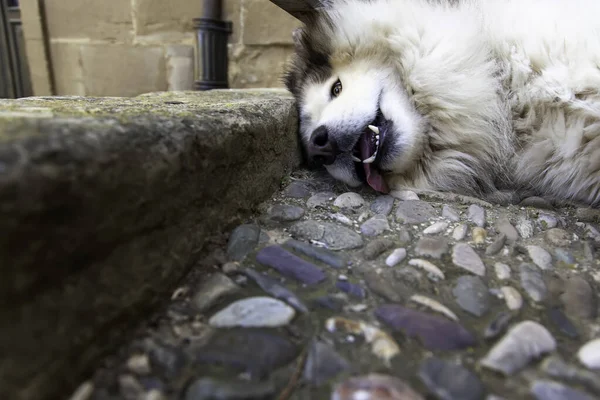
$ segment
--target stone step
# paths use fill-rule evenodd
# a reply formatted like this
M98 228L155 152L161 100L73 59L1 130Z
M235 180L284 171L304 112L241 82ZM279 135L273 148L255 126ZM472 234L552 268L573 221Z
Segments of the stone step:
M42 97L0 101L0 318L3 322L0 331L0 392L3 398L19 400L49 399L70 392L100 357L113 349L157 304L159 299L170 293L189 268L200 260L210 240L220 236L253 211L254 207L278 189L282 178L299 163L300 155L296 140L297 114L293 99L285 91L268 89L153 93L130 98Z

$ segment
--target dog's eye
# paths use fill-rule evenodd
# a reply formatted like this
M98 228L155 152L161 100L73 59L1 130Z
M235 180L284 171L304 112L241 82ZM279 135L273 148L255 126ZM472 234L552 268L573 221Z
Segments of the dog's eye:
M342 84L340 80L337 80L332 87L331 92L331 94L333 98L337 97L341 94L342 90Z

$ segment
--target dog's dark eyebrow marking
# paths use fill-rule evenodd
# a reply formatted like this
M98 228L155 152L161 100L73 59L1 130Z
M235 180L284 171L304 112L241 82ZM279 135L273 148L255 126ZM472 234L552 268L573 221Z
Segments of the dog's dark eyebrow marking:
M290 92L296 95L300 93L300 88L308 81L314 81L319 82L327 80L332 75L332 70L326 50L330 44L325 42L319 43L317 49L317 41L309 33L311 29L301 28L294 35L296 51L289 66L284 76L284 83Z
M303 19L304 25L293 33L295 51L283 77L283 82L290 92L295 95L299 95L303 86L308 82L323 82L330 78L333 72L333 69L330 63L330 54L332 53L331 34L334 30L334 24L328 11L329 7L320 7L319 12L311 13ZM323 4L329 3L333 4L335 2L327 0Z

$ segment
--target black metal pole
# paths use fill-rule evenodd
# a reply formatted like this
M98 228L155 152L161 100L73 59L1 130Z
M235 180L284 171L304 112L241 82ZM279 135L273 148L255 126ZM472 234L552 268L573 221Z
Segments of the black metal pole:
M203 18L209 18L215 20L221 20L222 16L222 0L204 0L204 7Z
M204 17L193 19L197 34L198 53L197 62L200 69L200 79L195 81L194 85L194 89L199 90L207 90L228 88L228 38L232 31L232 23L229 21L222 21L222 0L204 0Z

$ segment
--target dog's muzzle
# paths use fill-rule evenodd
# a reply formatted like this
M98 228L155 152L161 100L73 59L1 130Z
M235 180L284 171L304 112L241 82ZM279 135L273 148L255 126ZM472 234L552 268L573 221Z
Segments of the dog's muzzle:
M327 127L322 125L315 129L310 138L307 148L307 155L310 161L319 166L330 165L334 163L337 156L340 153L338 149L337 144L334 138L330 136Z

